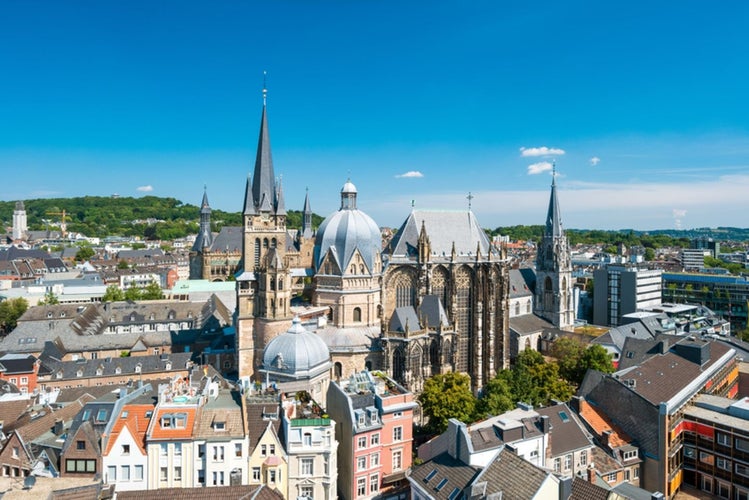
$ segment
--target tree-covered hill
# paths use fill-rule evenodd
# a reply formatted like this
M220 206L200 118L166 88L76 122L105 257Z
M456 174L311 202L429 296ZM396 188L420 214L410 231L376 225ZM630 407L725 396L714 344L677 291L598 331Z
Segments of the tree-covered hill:
M24 200L29 229L38 230L59 228L63 210L65 211L68 232L79 232L91 237L118 236L138 236L148 239L160 239L167 240L181 237L198 232L199 214L199 207L168 197L145 196L140 198L128 197L108 197L86 196L71 198L56 198ZM211 216L212 225L215 231L226 225L236 226L241 225L241 212L226 212L214 209ZM5 227L12 226L12 215L15 208L16 201L0 201L0 220ZM288 210L288 227L293 228L301 227L302 216L300 211ZM313 226L317 227L324 219L313 213Z

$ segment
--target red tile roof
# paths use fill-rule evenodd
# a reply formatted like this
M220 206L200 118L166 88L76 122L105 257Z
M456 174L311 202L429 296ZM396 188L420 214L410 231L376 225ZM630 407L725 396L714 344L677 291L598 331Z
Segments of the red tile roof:
M117 417L110 433L104 453L104 455L108 455L115 443L120 433L126 428L130 432L142 453L146 454L145 439L149 424L151 419L146 417L147 412L154 412L154 405L148 404L129 404L124 406L121 412Z

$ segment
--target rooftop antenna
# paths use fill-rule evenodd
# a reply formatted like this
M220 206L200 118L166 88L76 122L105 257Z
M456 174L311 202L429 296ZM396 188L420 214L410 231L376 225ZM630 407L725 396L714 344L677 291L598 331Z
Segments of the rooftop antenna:
M466 197L468 201L468 209L470 212L472 205L472 200L474 197L471 192L469 192L467 197Z
M266 105L267 97L267 88L266 83L267 75L267 71L263 70L263 91L262 89L263 96L263 103L264 107Z

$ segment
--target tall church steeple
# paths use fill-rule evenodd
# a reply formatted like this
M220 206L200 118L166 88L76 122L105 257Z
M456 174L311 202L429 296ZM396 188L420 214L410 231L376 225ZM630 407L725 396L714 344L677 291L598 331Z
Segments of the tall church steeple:
M312 229L312 213L309 198L309 189L306 190L304 205L302 214L303 216L301 233L303 238L310 238L313 236Z
M211 210L207 196L207 188L204 187L204 192L200 210L200 227L198 235L193 246L193 251L201 252L205 247L210 247L213 241L213 236L211 230L211 224L210 220Z
M291 292L291 277L286 254L287 247L286 212L281 182L276 180L272 158L267 113L267 91L264 84L263 93L263 104L254 170L252 177L247 178L243 211L243 241L241 270L237 276L237 312L236 317L237 333L236 337L239 377L245 381L254 376L262 360L262 351L267 342L277 334L288 330L292 317L290 312Z
M552 184L544 232L537 249L536 272L536 286L535 313L544 318L559 328L571 327L574 323L576 315L576 303L572 278L572 269L568 241L564 233L558 199L556 183L556 168L555 163L552 172Z

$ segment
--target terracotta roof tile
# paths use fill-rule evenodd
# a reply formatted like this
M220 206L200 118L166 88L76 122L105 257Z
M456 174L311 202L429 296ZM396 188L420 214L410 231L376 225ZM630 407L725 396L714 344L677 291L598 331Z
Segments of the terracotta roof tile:
M133 437L142 453L146 454L145 439L150 421L145 415L149 412L153 413L154 409L154 405L150 404L127 404L122 409L119 415L117 415L115 422L109 435L104 455L108 455L120 434L126 427Z
M583 419L597 435L602 440L604 433L608 431L611 433L608 439L608 444L611 450L631 443L632 438L610 420L606 414L598 408L593 406L585 400L581 398L580 403L580 415Z
M193 434L193 430L197 408L193 407L169 406L171 407L162 407L155 411L150 426L149 439L170 439L187 439L191 438ZM161 418L167 414L185 414L186 420L184 427L173 427L165 428L161 426Z

